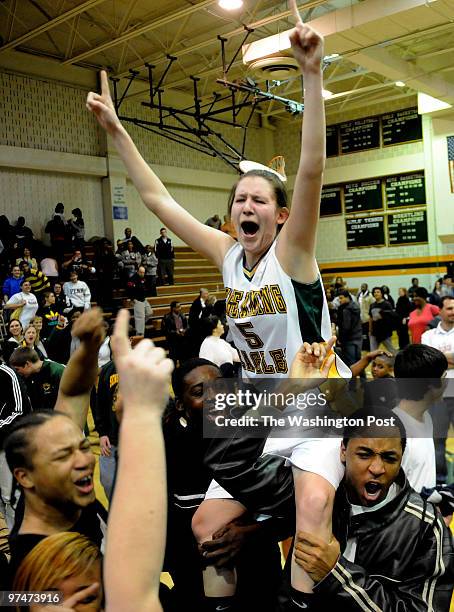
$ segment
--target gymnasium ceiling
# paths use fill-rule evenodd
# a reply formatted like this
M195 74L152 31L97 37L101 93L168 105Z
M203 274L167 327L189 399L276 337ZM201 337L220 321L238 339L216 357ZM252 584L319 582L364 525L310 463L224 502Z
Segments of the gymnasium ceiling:
M245 24L254 29L247 42L265 38L291 28L293 23L287 2L272 0L244 0L243 9L228 12L220 8L216 0L0 0L0 70L48 79L89 89L95 87L97 70L107 66L114 76L126 77L131 69L139 71L139 76L127 94L138 100L147 100L146 62L156 65L155 76L160 77L167 66L166 53L177 57L163 82L168 103L190 105L193 85L190 75L199 76L199 94L207 99L215 90L225 94L225 89L215 81L222 76L220 44L216 35L225 36L227 61L231 59L242 42ZM326 102L328 116L342 111L345 107L356 108L371 104L408 98L414 102L416 92L423 92L454 105L454 0L298 0L303 19L314 24L326 37L326 53L341 55L325 70L325 88L336 94ZM301 100L301 83L297 77L274 90L277 95ZM241 51L228 74L229 82L251 75L243 64ZM261 114L285 119L287 115L283 105L271 102L261 106ZM401 81L406 85L397 88L395 81Z

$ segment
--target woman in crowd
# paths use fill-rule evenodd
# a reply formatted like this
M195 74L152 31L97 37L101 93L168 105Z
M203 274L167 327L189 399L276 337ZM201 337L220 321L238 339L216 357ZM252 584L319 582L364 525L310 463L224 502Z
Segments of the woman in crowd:
M435 283L433 290L429 295L427 299L429 303L439 307L441 306L441 300L443 296L442 289L442 281L438 279Z
M399 296L397 300L395 309L397 317L397 332L399 340L399 349L404 349L410 342L408 330L408 324L409 316L414 307L407 294L407 289L403 287L398 289Z
M414 294L413 301L415 308L409 315L408 327L411 335L411 342L418 345L421 341L421 337L431 320L438 315L440 310L438 306L428 303L428 291L423 287L416 287Z
M54 592L61 592L64 599L59 602L62 608L76 612L98 612L102 610L103 597L101 576L102 556L99 548L85 536L74 532L61 532L44 538L31 550L21 563L14 577L13 591ZM31 612L42 610L41 606L17 606L16 610L20 612L27 610ZM54 607L57 611L60 606Z
M19 265L22 261L26 261L31 269L38 269L38 266L36 258L33 258L29 247L24 247L22 256L17 258L16 261L16 265Z
M13 351L21 345L24 338L23 331L23 327L19 320L15 319L10 321L8 327L8 331L9 337L3 341L2 346L2 353L3 359L7 364Z
M24 339L21 346L35 350L38 354L41 360L47 357L47 352L42 342L40 341L38 332L34 325L30 324L26 329L24 333Z
M83 249L85 242L85 225L81 209L80 208L76 208L71 211L74 218L72 218L67 222L71 232L73 249Z
M395 355L395 351L391 339L395 323L394 318L394 312L390 303L384 299L383 292L381 287L374 287L372 291L375 302L370 307L369 332L370 345L371 351L376 351L382 343L388 351Z
M31 283L27 280L23 280L20 285L21 287L21 291L13 295L4 306L5 309L13 310L11 317L19 320L24 328L28 326L28 325L35 315L38 309L38 302L36 296L31 291Z
M385 285L384 285L381 287L384 299L390 303L393 309L395 309L395 304L394 300L391 295L389 287Z
M237 350L220 337L224 334L224 327L222 323L216 315L210 315L202 320L202 324L206 336L201 346L199 353L199 357L215 363L219 368L224 364L229 364L233 367L233 363L239 363L240 361Z

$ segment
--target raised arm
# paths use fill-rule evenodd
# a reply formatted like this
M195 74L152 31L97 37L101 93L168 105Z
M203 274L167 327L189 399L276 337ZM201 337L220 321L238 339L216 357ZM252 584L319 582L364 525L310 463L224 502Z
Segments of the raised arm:
M315 259L316 235L319 215L321 191L325 159L325 120L324 103L322 95L323 79L321 65L324 47L323 38L309 26L302 23L297 11L295 1L291 0L296 20L296 26L290 37L293 53L302 71L304 82L304 116L303 120L300 159L294 186L290 215L282 230L276 250L279 261L290 276L299 282L313 282L317 277L317 269Z
M174 200L165 187L140 154L128 133L119 120L116 114L110 93L107 75L105 71L101 71L101 95L91 92L87 96L87 107L96 117L99 123L111 137L119 155L123 161L130 176L144 203L149 210L159 217L162 223L191 247L211 259L220 269L226 252L234 242L233 239L205 225L197 220Z
M98 371L98 352L105 336L102 313L99 308L93 308L83 313L75 323L72 330L72 335L80 339L80 345L72 355L66 367L60 383L59 391L55 409L67 413L83 430L86 421L91 391L96 382Z
M164 349L156 348L149 339L142 340L132 351L128 337L128 312L124 309L118 313L112 342L124 408L120 432L119 469L110 512L104 569L107 612L126 612L140 610L144 612L162 612L159 600L159 581L163 562L166 536L167 504L165 453L161 424L163 411L167 401L173 364L165 355Z

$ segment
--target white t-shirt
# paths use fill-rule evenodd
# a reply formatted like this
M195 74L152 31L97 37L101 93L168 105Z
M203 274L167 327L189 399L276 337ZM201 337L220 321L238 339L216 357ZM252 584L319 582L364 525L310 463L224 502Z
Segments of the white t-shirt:
M439 323L437 327L422 333L421 342L422 343L437 349L444 353L454 353L454 326L451 330L447 331L442 328L441 323ZM444 397L454 397L454 367L447 370L446 376L449 380L448 385L444 393Z
M224 363L228 363L233 364L234 361L239 361L238 353L233 347L220 337L214 336L208 336L202 343L199 353L199 357L213 362L219 367Z
M32 293L19 292L15 294L8 300L7 304L19 304L25 301L26 303L23 307L19 319L25 331L26 326L28 325L35 315L38 309L38 304L36 296Z
M433 423L430 414L426 411L423 416L423 422L419 421L401 409L397 407L393 411L401 420L404 425L407 436L407 442L402 461L402 467L412 488L419 493L424 486L430 488L436 486L436 469L435 450L433 438Z
M91 293L87 284L83 281L78 280L76 283L70 282L66 282L63 287L63 291L66 296L70 301L72 306L76 308L80 308L89 309L90 307Z

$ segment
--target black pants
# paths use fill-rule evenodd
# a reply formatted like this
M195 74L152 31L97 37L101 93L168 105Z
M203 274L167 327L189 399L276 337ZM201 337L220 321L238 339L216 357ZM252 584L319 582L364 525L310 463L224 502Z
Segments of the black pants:
M448 435L450 424L454 424L454 397L445 397L439 402L431 407L429 411L433 420L434 432L434 441L436 456L436 462L437 482L443 483L446 482L447 473L446 452L446 439Z
M163 285L166 277L169 285L174 285L174 260L172 259L168 260L160 259L158 263L158 270L159 284Z

